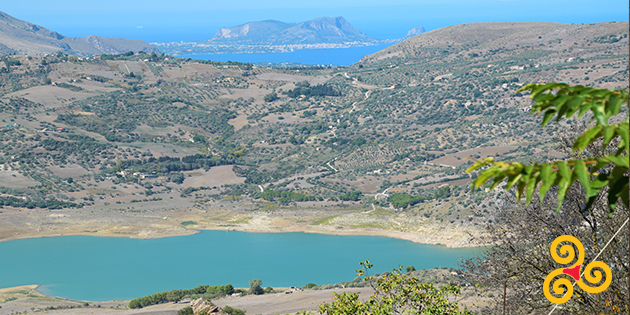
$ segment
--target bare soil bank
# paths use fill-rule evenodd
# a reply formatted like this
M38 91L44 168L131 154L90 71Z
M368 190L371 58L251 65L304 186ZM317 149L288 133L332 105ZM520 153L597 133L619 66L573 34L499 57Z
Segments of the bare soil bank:
M413 220L399 215L385 217L352 209L318 207L268 211L247 211L235 205L231 209L227 206L216 209L203 210L193 207L180 209L172 208L162 200L154 204L144 203L142 210L125 211L114 206L83 209L67 209L57 210L33 209L3 208L0 213L0 241L17 239L71 235L142 238L156 238L194 234L201 230L230 230L260 233L300 232L339 235L362 235L379 236L403 239L426 244L442 244L448 247L464 247L479 246L472 237L481 233L481 229L476 229L469 226Z

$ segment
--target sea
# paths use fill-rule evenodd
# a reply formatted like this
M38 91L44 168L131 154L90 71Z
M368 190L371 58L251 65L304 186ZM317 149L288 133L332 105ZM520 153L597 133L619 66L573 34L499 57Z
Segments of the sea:
M282 53L240 53L218 54L175 55L177 57L226 62L229 61L259 64L271 63L277 65L295 64L310 65L337 66L349 66L359 61L363 56L372 54L384 49L395 43L386 43L372 46L368 46L344 48L312 49L303 49Z
M151 239L136 239L117 237L68 236L24 239L0 242L0 288L34 284L41 285L38 290L44 294L78 300L97 301L130 299L168 290L193 288L201 284L216 285L231 284L236 287L248 287L249 280L261 279L264 287L279 287L302 286L308 283L331 284L354 280L360 262L369 259L374 266L372 273L381 273L402 266L413 266L417 269L456 267L459 261L480 253L481 248L448 248L444 246L419 244L404 240L370 236L341 236L303 233L250 233L234 231L202 231L193 235Z

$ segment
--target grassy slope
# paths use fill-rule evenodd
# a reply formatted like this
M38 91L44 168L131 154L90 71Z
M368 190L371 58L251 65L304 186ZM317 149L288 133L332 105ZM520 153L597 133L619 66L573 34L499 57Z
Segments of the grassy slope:
M566 25L547 23L484 23L453 26L419 35L364 59L350 68L282 70L238 64L206 64L182 59L151 59L150 55L121 56L114 60L88 60L65 56L11 56L0 64L9 68L2 76L0 91L0 178L4 178L0 196L83 204L83 208L59 210L55 218L48 209L35 208L30 216L20 208L5 207L1 210L2 239L63 233L146 237L189 233L182 221L198 221L196 228L239 228L247 230L311 230L330 233L393 231L393 235L430 243L467 244L466 232L478 233L503 203L501 195L483 191L472 194L467 190L465 170L471 159L491 154L514 160L540 160L562 156L553 138L560 135L554 126L540 130L537 118L528 115L529 99L514 92L525 82L556 81L627 89L628 22L585 25ZM325 83L343 95L290 98L283 93L307 81L312 86ZM227 164L207 171L208 165L188 165L186 169L172 169L172 163L159 158L179 158L200 153L204 159ZM386 198L391 193L403 193L426 200L404 209L394 209ZM303 202L293 197L264 200L262 191L283 191L317 197ZM357 189L363 193L357 202L337 199ZM276 91L280 99L266 103L263 96Z

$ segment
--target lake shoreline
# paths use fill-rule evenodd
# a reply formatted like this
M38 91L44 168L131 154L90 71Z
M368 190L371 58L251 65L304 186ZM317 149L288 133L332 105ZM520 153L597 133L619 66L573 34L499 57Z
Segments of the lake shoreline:
M158 233L151 233L151 235L123 234L116 232L108 232L108 227L103 227L104 232L96 233L83 231L60 233L28 233L0 238L0 242L24 239L57 237L64 236L85 236L108 237L118 237L136 239L155 239L191 235L199 233L204 230L213 231L235 231L251 233L297 233L318 234L340 236L370 236L381 237L405 240L420 244L444 246L448 248L466 248L483 246L484 244L459 239L453 240L448 239L449 232L445 232L440 237L388 230L384 230L360 228L341 228L326 226L308 226L300 228L290 227L269 226L264 228L258 226L254 227L247 225L240 226L222 225L198 227L183 230Z
M237 231L255 233L286 233L297 232L314 234L360 236L373 236L405 240L420 244L442 245L448 248L467 248L487 245L480 242L486 232L482 226L456 224L395 212L377 215L352 204L345 207L301 207L276 209L272 211L251 211L243 209L242 205L236 204L227 209L200 209L196 207L165 208L145 213L112 211L109 207L95 208L91 211L80 209L62 209L58 210L36 209L25 211L25 209L6 207L0 213L0 242L13 240L75 235L140 239L154 239L190 235L206 230Z

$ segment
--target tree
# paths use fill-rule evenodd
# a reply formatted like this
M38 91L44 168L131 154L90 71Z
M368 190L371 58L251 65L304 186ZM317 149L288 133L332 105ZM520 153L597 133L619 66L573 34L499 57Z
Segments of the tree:
M249 281L250 288L249 291L250 294L261 295L265 293L264 289L260 286L262 286L262 280L258 279L254 279Z
M273 93L266 94L263 99L264 99L265 102L272 102L278 99L279 99L276 92L271 92Z
M359 276L365 276L363 280L372 282L375 293L366 302L361 302L357 293L346 293L339 294L335 293L333 302L320 305L319 310L320 314L423 314L445 315L456 314L470 314L466 311L459 311L457 303L450 303L447 298L447 294L459 294L459 287L450 285L439 288L432 283L422 282L413 276L402 274L402 266L378 278L367 274L372 265L367 260L360 263L361 269L356 271Z
M221 292L227 295L230 295L234 293L235 292L234 288L232 284L228 284L221 287Z
M186 293L182 290L172 290L167 293L167 300L170 301L177 303L178 302L184 298L185 294Z
M174 173L170 178L171 181L178 184L182 184L184 182L185 178L184 174L180 173Z

